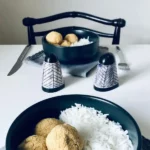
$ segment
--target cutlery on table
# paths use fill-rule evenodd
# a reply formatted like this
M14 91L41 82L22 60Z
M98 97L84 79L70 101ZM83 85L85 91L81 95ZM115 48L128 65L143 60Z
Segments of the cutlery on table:
M120 59L120 62L118 64L119 69L124 70L130 70L129 65L127 64L123 53L119 46L116 46L116 48L118 55Z
M24 59L28 53L31 47L31 45L27 45L24 49L19 57L14 65L10 71L7 76L10 76L16 72L21 66Z

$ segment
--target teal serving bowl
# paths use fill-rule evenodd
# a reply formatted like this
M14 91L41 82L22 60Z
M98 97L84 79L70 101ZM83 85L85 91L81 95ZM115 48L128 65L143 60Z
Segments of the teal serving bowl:
M141 134L140 130L136 122L130 114L125 110L119 106L107 100L97 97L85 95L65 95L63 96L53 97L42 101L28 108L17 117L10 127L10 128L7 135L6 142L6 150L17 150L17 146L26 138L29 136L34 134L34 130L35 126L40 120L48 117L57 118L59 117L61 111L66 109L69 108L76 103L81 104L82 104L88 107L92 107L98 110L102 111L102 113L110 114L109 115L109 119L120 123L122 126L124 130L128 130L130 140L132 141L134 148L134 150L141 150L142 145Z
M99 52L99 37L96 33L82 29L79 27L62 27L64 28L59 28L54 30L62 34L63 38L68 34L71 33L76 34L79 39L84 38L89 38L90 44L79 46L69 47L65 47L57 45L52 44L47 42L46 40L46 36L43 37L42 40L43 49L46 55L50 55L52 53L56 56L61 63L66 64L82 64L87 63L93 60Z

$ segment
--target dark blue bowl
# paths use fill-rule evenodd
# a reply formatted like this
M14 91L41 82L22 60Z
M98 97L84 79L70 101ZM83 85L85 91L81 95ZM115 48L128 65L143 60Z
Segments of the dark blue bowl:
M122 108L119 106L111 102L101 98L97 97L90 96L84 95L64 95L66 96L61 96L50 98L46 100L40 102L30 107L20 114L15 120L12 124L8 132L6 140L6 150L16 150L18 145L28 136L33 134L35 125L42 119L44 118L51 117L58 118L61 110L66 110L64 109L69 108L76 103L82 104L88 107L92 107L98 110L100 110L104 113L109 114L109 119L113 120L120 123L122 125L123 129L128 130L129 134L129 136L133 144L134 148L134 150L141 150L141 133L137 124L130 114Z
M68 34L71 33L73 33L77 35L79 39L84 38L88 38L89 36L89 40L93 43L91 43L87 45L78 46L72 47L64 47L55 45L47 42L46 40L46 36L43 37L42 40L43 49L46 55L50 55L52 53L57 56L58 59L61 63L66 64L83 64L92 61L94 57L98 54L99 40L99 36L95 33L91 32L79 27L62 27L64 28L59 28L54 30L62 34L63 38Z

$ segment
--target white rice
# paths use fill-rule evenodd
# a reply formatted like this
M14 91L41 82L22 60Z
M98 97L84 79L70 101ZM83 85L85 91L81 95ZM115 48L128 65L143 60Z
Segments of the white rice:
M89 41L89 37L87 38L82 38L78 41L72 44L71 43L71 47L78 46L87 45L92 43L93 42Z
M108 114L104 114L100 111L98 111L93 108L86 107L82 105L78 104L74 104L76 105L72 107L61 112L60 116L60 120L64 121L64 122L73 126L77 129L79 133L83 138L85 141L85 145L84 150L134 150L131 142L128 135L128 131L124 131L119 123L115 123L114 121L111 121L107 118Z

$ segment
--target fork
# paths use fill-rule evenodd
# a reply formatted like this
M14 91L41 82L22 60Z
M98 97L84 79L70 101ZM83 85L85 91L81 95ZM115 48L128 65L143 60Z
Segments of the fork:
M123 53L119 46L116 46L116 49L118 53L120 60L120 62L118 64L119 69L124 70L130 70L129 65L127 64Z

